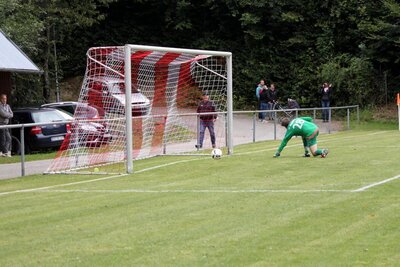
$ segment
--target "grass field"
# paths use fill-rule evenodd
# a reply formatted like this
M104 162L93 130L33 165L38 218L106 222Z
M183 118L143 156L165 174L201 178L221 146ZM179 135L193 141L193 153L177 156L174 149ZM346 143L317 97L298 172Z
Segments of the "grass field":
M371 129L349 131L319 136L319 146L331 149L328 158L303 158L301 139L292 139L280 158L271 158L279 142L270 141L235 147L234 156L213 160L209 157L159 157L141 161L135 163L136 174L115 176L40 175L0 181L0 266L379 266L399 266L400 258L400 141L400 131Z

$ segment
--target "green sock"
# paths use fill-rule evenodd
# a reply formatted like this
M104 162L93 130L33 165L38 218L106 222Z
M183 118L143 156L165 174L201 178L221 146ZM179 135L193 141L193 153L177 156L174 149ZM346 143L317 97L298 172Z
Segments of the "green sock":
M317 149L316 151L316 155L321 155L323 152L323 150L321 149Z

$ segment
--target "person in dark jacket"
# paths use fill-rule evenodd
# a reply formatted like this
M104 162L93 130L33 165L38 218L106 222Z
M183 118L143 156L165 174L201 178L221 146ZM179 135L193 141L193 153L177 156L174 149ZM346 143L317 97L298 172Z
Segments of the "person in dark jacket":
M203 95L203 99L202 100L199 104L197 109L197 113L200 113L199 117L200 119L200 129L198 143L194 146L199 149L203 147L203 144L204 136L206 128L208 128L211 140L212 145L212 149L216 147L216 141L214 127L214 123L217 118L217 114L207 114L201 115L201 113L209 113L216 112L216 109L213 103L209 100L209 96L207 95Z
M275 84L273 83L271 83L270 87L267 93L268 101L268 106L267 108L268 110L272 110L277 100L277 95L278 93L275 87ZM268 114L268 119L271 120L273 119L273 114L274 113L270 112Z
M267 110L268 108L268 93L269 89L265 87L261 92L260 95L260 110ZM260 115L260 121L263 122L265 121L266 116L266 112L261 112Z
M320 91L321 95L322 95L321 102L322 108L324 108L322 111L322 116L323 122L328 122L329 120L329 111L331 94L332 89L332 84L327 84L329 83L325 82L322 87Z

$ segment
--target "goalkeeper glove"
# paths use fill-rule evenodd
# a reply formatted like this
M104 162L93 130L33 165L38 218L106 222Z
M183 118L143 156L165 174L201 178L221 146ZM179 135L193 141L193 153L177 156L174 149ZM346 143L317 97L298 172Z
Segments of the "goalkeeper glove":
M274 158L276 158L280 156L280 152L276 152L274 155Z

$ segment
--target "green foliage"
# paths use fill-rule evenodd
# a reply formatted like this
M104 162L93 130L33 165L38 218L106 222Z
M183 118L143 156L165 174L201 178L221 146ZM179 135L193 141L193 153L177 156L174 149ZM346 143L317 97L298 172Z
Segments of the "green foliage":
M51 0L42 1L0 0L0 26L45 72L45 86L41 88L24 88L41 92L46 102L53 92L54 68L53 45L57 44L58 54L59 77L82 75L86 64L85 53L89 47L107 45L122 45L127 43L228 51L233 52L234 70L234 93L238 102L236 106L244 107L254 102L254 88L261 77L276 84L281 99L289 97L299 99L302 106L320 106L318 90L322 82L326 80L334 84L334 105L353 103L364 105L377 105L385 102L398 90L400 82L400 27L398 23L400 15L400 4L396 0L366 1L351 0L341 1L262 0L258 1L245 0L235 1L230 0L218 1L165 0L161 1L141 0L75 0L71 1Z
M347 105L352 104L366 105L374 101L375 96L374 94L375 88L372 87L373 82L372 78L373 74L372 64L367 60L363 58L353 57L348 54L343 54L322 65L320 71L320 81L327 81L333 84L334 97L336 105Z

